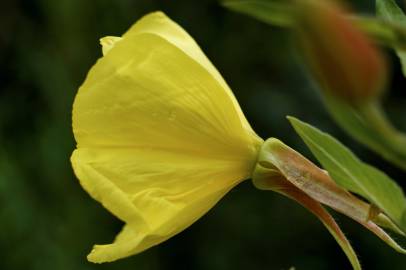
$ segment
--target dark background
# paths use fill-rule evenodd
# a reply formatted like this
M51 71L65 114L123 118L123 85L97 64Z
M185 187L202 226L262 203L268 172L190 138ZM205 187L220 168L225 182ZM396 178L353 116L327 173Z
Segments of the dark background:
M74 144L71 128L71 106L77 89L84 79L88 70L101 54L98 39L106 35L120 35L136 20L149 11L162 10L186 29L195 39L229 83L253 127L263 138L276 137L310 157L308 151L285 119L285 115L294 115L332 134L349 146L364 160L382 168L405 187L405 174L391 166L345 135L334 123L324 109L317 92L310 84L295 47L294 39L285 30L271 27L244 16L223 9L216 1L71 0L5 1L0 1L0 269L69 270L99 269L103 270L152 269L288 269L291 265L299 269L350 269L350 265L339 247L318 220L300 206L274 193L255 190L250 181L246 181L232 191L211 211L187 230L164 243L141 254L109 264L97 265L87 262L85 257L95 243L110 243L121 227L121 223L87 195L73 175L69 160ZM398 254L357 224L338 214L338 220L357 251L365 269L406 269L406 257ZM406 131L406 89L398 61L391 51L386 51L394 74L385 102L385 107L393 121ZM357 1L357 12L373 13L374 1Z

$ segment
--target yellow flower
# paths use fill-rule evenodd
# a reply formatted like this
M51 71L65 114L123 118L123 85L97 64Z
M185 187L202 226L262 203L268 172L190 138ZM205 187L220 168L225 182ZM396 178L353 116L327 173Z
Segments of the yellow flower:
M96 245L87 258L93 262L104 262L111 261L138 253L167 239L183 230L203 215L235 185L251 176L262 140L251 129L229 87L195 42L183 29L159 11L143 17L121 37L108 37L101 39L104 55L92 68L78 92L73 107L73 131L78 145L71 158L74 170L84 190L126 224L113 243L104 245Z

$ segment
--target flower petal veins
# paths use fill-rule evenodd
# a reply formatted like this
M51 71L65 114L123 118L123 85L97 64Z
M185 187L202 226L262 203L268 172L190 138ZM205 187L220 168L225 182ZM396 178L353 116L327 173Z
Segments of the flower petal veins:
M88 258L92 262L102 262L111 261L140 252L165 240L184 229L206 213L223 196L240 181L250 178L262 140L251 129L230 89L217 71L190 36L162 13L158 12L147 15L139 21L121 38L108 37L101 40L104 56L91 68L85 81L78 91L73 107L73 128L77 146L71 158L74 170L83 188L106 208L126 224L112 244L96 245Z

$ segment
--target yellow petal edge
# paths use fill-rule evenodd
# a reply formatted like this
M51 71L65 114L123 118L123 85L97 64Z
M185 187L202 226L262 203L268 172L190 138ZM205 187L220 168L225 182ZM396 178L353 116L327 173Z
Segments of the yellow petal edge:
M90 70L85 81L78 91L73 107L73 129L77 146L72 155L71 160L75 173L84 189L107 209L126 224L111 244L95 245L88 257L89 261L100 263L112 261L135 254L160 243L185 229L207 212L235 185L251 176L262 141L250 127L229 87L192 38L180 27L161 12L156 12L147 15L134 24L121 38L111 37L101 39L104 54Z

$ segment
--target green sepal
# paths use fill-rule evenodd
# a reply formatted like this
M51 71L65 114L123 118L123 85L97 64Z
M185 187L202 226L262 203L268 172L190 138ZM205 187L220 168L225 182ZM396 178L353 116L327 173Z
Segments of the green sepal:
M254 172L252 178L254 184L258 189L274 191L296 201L307 209L319 218L336 240L346 254L354 269L361 269L359 262L355 253L350 244L332 217L324 208L322 204L326 205L358 222L372 232L398 252L406 254L406 251L400 246L383 230L378 225L383 225L403 235L403 232L384 214L379 212L377 208L364 202L336 184L330 177L329 173L321 169L294 150L279 140L274 138L270 138L264 142L260 150Z
M296 131L306 144L314 155L338 185L350 191L362 196L373 204L377 206L404 232L406 232L406 223L404 223L403 216L406 210L406 199L401 188L393 180L380 170L364 163L360 160L347 148L337 140L331 136L304 122L292 117L287 117Z

